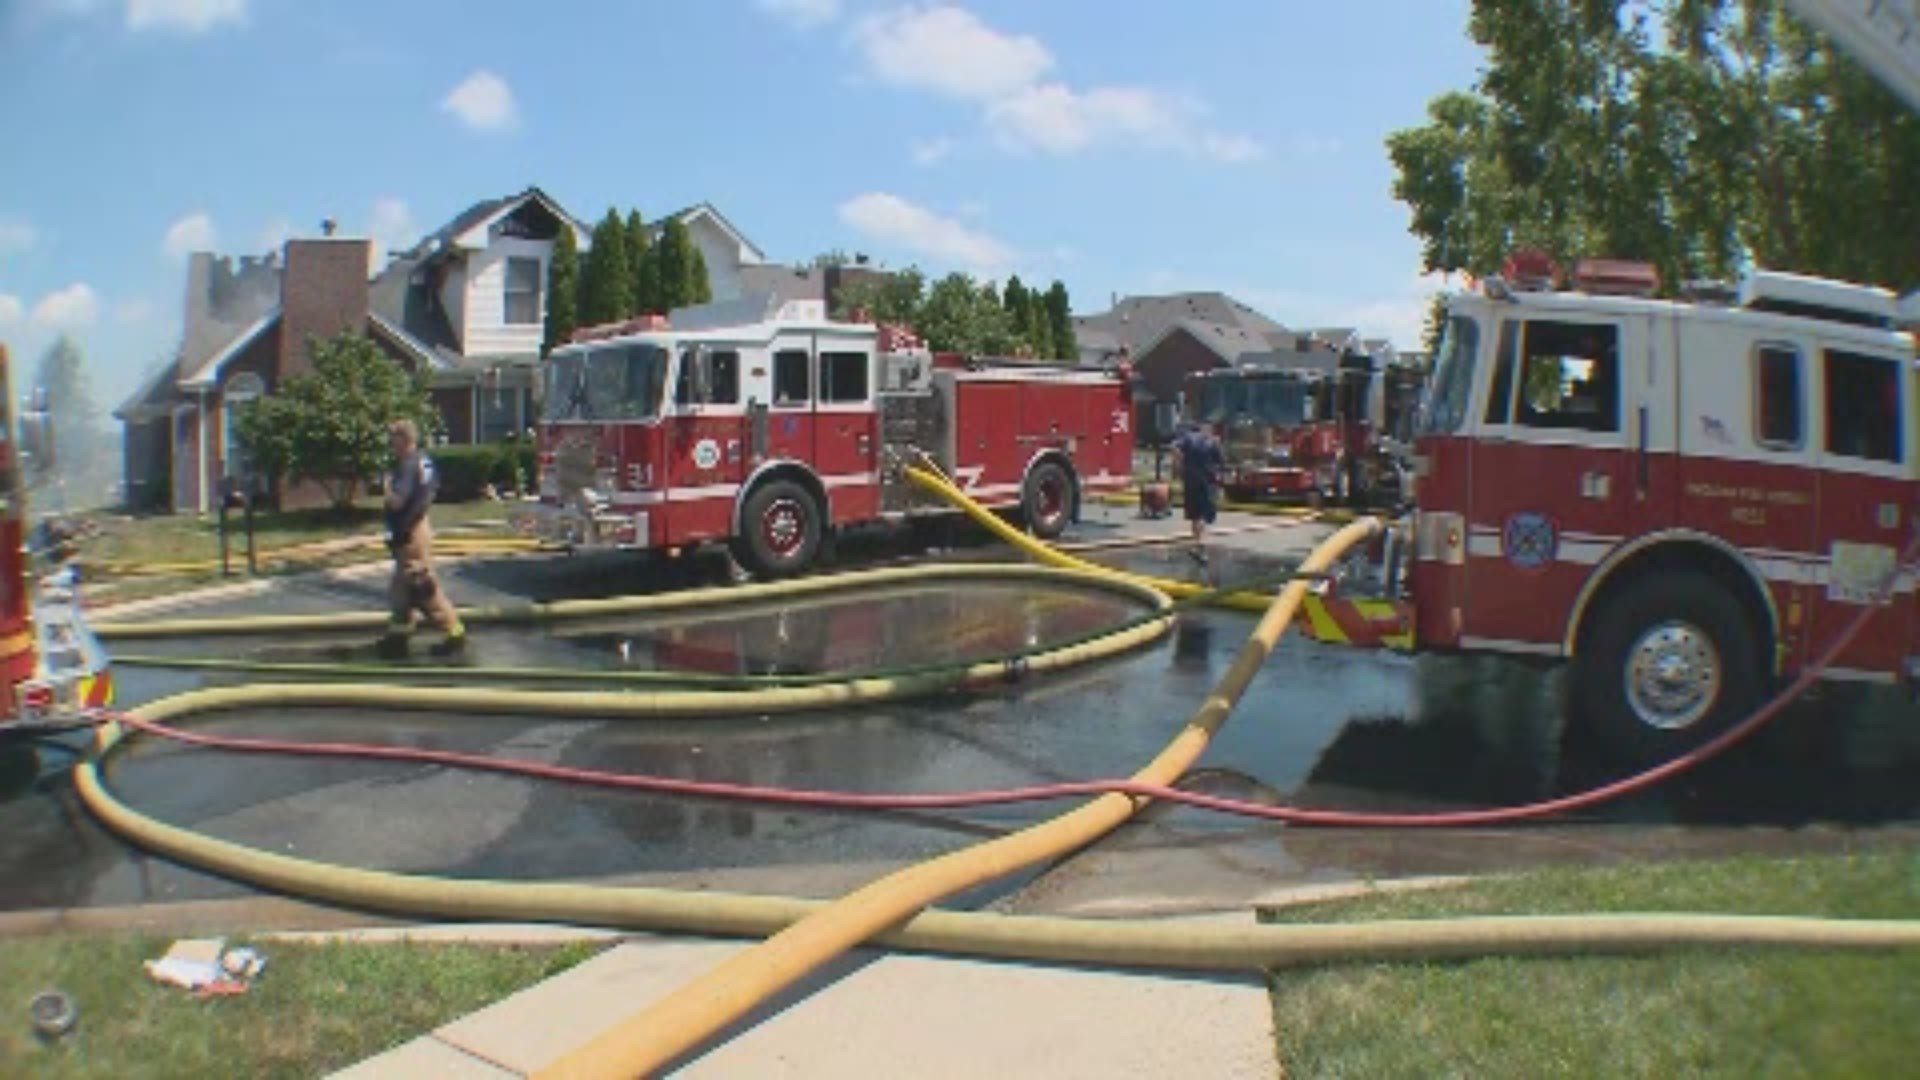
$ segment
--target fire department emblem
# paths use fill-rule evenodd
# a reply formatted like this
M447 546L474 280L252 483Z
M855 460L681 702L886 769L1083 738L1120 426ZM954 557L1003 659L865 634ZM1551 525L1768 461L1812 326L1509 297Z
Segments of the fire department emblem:
M1506 557L1511 564L1522 570L1539 570L1553 562L1557 553L1557 532L1552 521L1544 515L1536 512L1521 512L1508 517L1503 534L1503 546Z
M712 439L702 439L693 447L692 458L696 467L703 470L715 468L718 464L720 459L720 450L716 441Z

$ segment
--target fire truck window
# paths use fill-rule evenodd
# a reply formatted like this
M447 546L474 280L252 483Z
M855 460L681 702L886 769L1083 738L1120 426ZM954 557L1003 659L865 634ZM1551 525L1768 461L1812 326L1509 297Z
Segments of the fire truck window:
M775 406L805 405L811 400L811 392L809 374L810 356L805 350L784 350L775 353L773 394Z
M1485 415L1485 423L1502 425L1510 423L1515 359L1517 350L1518 324L1510 319L1501 323L1498 347L1494 362L1493 379Z
M1825 351L1827 448L1831 454L1898 463L1902 458L1901 403L1899 389L1900 366L1896 361L1835 350Z
M1760 345L1756 353L1756 382L1757 396L1756 441L1762 446L1778 449L1797 449L1803 444L1803 427L1800 358L1798 350L1786 345Z
M716 350L710 354L710 403L715 404L735 405L739 403L740 373L740 354L734 350Z
M1522 427L1614 432L1619 430L1619 381L1616 328L1610 325L1576 324L1539 320L1527 322L1516 420Z
M821 354L821 378L820 401L841 403L864 402L868 396L868 355L863 352L829 352Z

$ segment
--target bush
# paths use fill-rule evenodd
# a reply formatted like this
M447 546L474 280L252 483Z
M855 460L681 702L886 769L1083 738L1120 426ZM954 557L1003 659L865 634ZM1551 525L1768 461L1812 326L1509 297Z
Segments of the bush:
M489 483L495 458L493 447L485 445L449 445L430 449L428 453L436 467L439 476L438 501L448 503L472 501L482 497L484 487Z
M484 497L484 489L490 483L499 494L528 490L533 481L535 456L532 445L513 443L440 446L429 451L440 476L438 502L453 503L471 501Z

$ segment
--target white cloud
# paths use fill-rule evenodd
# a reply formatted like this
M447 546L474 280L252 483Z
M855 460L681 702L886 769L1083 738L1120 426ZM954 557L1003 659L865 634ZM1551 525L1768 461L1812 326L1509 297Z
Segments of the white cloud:
M944 136L917 142L911 145L911 156L914 163L921 166L930 166L947 158L955 148L954 140Z
M871 71L884 82L967 100L992 101L1029 87L1055 63L1051 54L1037 38L1001 34L964 9L951 6L901 8L863 18L853 32Z
M1033 86L990 105L987 112L987 124L1001 145L1014 150L1033 149L1064 156L1099 146L1124 146L1135 150L1181 151L1232 164L1252 160L1265 152L1251 137L1207 131L1200 126L1201 106L1158 91L1139 87L1101 86L1080 93L1060 82Z
M919 255L975 270L988 270L1010 264L1015 253L998 239L890 193L868 192L847 200L837 209L841 221L870 239Z
M37 232L28 222L8 219L0 219L0 258L32 249L38 241Z
M840 0L755 0L756 7L801 28L820 25L834 20L840 13Z
M1105 147L1180 153L1233 165L1264 157L1265 147L1248 135L1213 130L1203 123L1205 109L1200 103L1148 87L1111 85L1077 88L1061 80L1042 80L1056 65L1052 53L1035 37L1000 32L963 8L950 6L904 6L861 19L852 33L870 74L881 82L979 104L987 130L1004 150L1068 155ZM954 148L950 140L938 139L912 147L914 161L924 166L941 160Z
M132 298L116 304L113 313L115 321L124 324L134 324L144 322L152 318L155 313L155 307L152 302L143 298Z
M22 301L16 296L0 293L0 328L4 328L17 325L23 316L24 310Z
M396 197L383 197L375 201L370 215L367 233L372 242L371 256L375 270L385 266L388 251L409 249L419 238L421 230L406 202Z
M511 89L504 79L487 70L478 70L454 87L441 102L441 109L453 114L469 128L482 131L505 130L517 124L517 107Z
M72 330L88 327L97 321L99 312L99 298L91 287L83 283L77 283L47 295L35 305L31 317L34 327L45 330Z
M242 23L246 17L248 0L126 0L126 18L128 29L136 31L151 29L172 30L190 33L203 33L224 22Z
M217 242L217 232L209 215L204 212L196 212L173 223L166 232L163 243L164 252L175 258L183 259L194 252L212 250Z

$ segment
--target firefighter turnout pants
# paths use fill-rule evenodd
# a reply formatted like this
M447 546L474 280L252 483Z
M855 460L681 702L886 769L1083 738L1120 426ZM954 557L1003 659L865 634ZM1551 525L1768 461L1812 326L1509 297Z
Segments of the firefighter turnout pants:
M457 636L464 630L454 607L438 580L432 561L432 530L428 521L422 520L394 550L394 568L389 587L391 631L402 634L412 631L415 611L424 615L435 626L450 636Z

